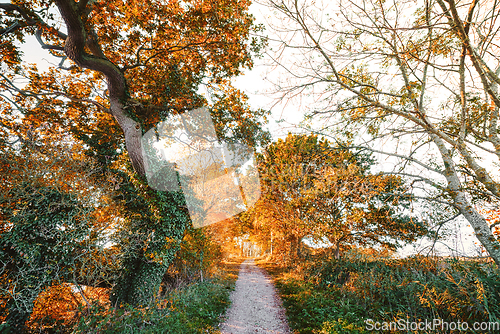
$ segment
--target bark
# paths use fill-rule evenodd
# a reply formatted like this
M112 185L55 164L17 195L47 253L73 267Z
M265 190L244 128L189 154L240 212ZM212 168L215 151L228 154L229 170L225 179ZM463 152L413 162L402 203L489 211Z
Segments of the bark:
M399 36L401 25L395 28L391 26L391 19L382 21L370 16L372 12L369 5L360 7L354 2L349 1L359 16L359 21L350 21L349 15L345 15L345 25L360 31L360 35L367 33L380 40L390 50L384 51L377 47L366 52L349 49L353 65L358 61L369 59L374 55L382 56L382 52L387 52L399 65L398 74L404 81L408 96L413 96L411 100L412 106L387 104L386 96L392 96L392 92L384 92L379 84L374 84L355 75L341 73L340 69L345 66L343 53L329 47L328 40L334 40L333 36L342 36L343 31L328 36L331 31L319 25L309 25L312 20L307 11L306 2L290 1L270 1L274 10L284 14L297 25L288 31L301 31L307 43L292 46L310 52L315 49L323 59L329 71L304 72L295 76L313 79L302 86L295 85L283 95L293 94L295 89L320 82L335 85L339 92L349 92L356 96L366 106L369 114L366 119L370 121L381 116L381 113L371 114L372 110L381 109L388 115L404 118L414 125L395 133L401 138L406 130L407 134L424 133L428 134L441 153L445 168L445 172L416 160L413 154L417 149L407 156L402 156L396 153L382 153L420 165L428 170L445 176L447 181L446 190L430 179L404 172L395 174L413 177L416 182L425 182L441 190L447 191L451 196L451 203L472 225L479 240L497 264L500 264L500 244L491 232L486 219L475 210L471 204L469 190L463 188L459 178L461 174L455 168L452 154L445 145L451 146L466 162L476 180L487 189L486 194L491 197L500 198L500 185L494 178L494 170L485 168L480 158L470 149L470 145L481 146L474 143L474 137L479 138L481 142L491 142L495 151L488 150L500 158L500 142L498 124L500 116L500 96L497 89L500 84L500 65L493 71L486 62L488 56L483 56L479 49L495 57L495 49L491 46L484 49L474 45L474 36L469 31L479 31L480 22L474 22L477 13L484 4L478 0L473 0L466 4L459 4L454 0L435 0L442 12L435 15L435 3L426 3L426 27L422 25L419 29L424 33L428 28L427 37L428 43L426 60L419 53L405 47L397 48L405 40L406 35ZM439 79L427 71L435 66L431 56L435 50L432 42L438 36L441 23L454 33L460 42L462 49L459 68L460 82L460 92L450 90L461 98L461 115L455 118L460 127L458 134L446 130L441 124L446 118L436 121L432 112L426 112L424 94L430 91L430 86L426 85L429 74L432 78ZM482 90L490 107L490 111L485 111L484 123L477 127L468 104L467 90L473 85L472 94L476 88ZM478 44L486 43L498 36L498 31L492 29ZM344 104L328 105L333 109L332 113L341 111ZM417 79L422 85L420 89L411 88L410 83ZM491 14L486 14L492 19L499 11L496 2ZM373 72L373 82L378 82L380 72ZM394 133L386 132L376 136L384 139ZM459 15L468 5L468 11L463 20ZM385 7L381 4L375 7L384 14ZM447 76L454 72L452 62ZM372 92L368 94L361 88L371 88ZM467 65L466 58L471 60L472 68ZM476 72L480 82L476 83L475 75L472 71ZM450 88L440 82L441 89ZM283 47L291 47L283 40ZM364 23L363 16L370 24ZM445 22L439 21L443 15ZM310 64L302 64L307 69ZM397 100L403 96L394 96ZM342 44L334 44L337 48Z
M457 206L462 214L469 222L474 229L475 234L478 239L488 252L497 265L500 266L500 244L491 231L485 218L475 210L466 198L463 192L459 191L455 196L454 201Z
M500 81L500 78L487 67L483 60L474 49L469 38L469 30L474 10L479 0L474 0L470 5L467 17L464 23L460 18L455 5L454 1L448 1L449 9L442 0L437 0L440 6L447 17L450 24L453 28L462 43L461 81L464 81L463 76L463 58L468 55L481 81L484 90L496 107L494 111L491 111L489 122L490 122L488 138L495 148L497 156L500 156L500 141L498 137L497 123L498 115L498 110L500 107L500 98L498 95L497 86ZM491 177L485 168L481 167L476 160L467 149L463 140L460 136L457 147L469 166L474 172L478 180L495 196L500 197L500 186ZM465 94L465 83L461 83L461 95L463 109L466 109Z
M460 212L469 222L473 228L478 239L488 252L496 264L500 266L500 244L491 231L485 218L476 211L473 207L462 189L461 184L456 171L455 164L452 158L452 154L446 147L442 139L435 135L430 134L432 139L438 148L445 166L445 175L448 185L448 191L452 198L455 205Z
M141 177L145 177L145 169L142 151L142 130L140 122L134 114L134 110L136 106L130 97L125 76L121 70L103 54L93 31L87 31L84 23L87 1L76 2L72 0L54 0L66 25L67 31L64 47L64 51L67 57L81 67L102 73L107 81L111 113L123 131L127 151L135 172ZM130 250L131 257L125 260L122 269L122 275L113 288L111 299L114 304L147 305L158 292L162 278L169 265L152 262L145 258L140 250ZM86 53L86 48L92 53Z
M124 304L143 306L149 305L158 292L164 275L169 265L152 262L147 260L142 256L125 260L122 276L114 287L110 297L110 300L113 306L118 307Z
M88 33L85 28L81 15L82 11L73 0L54 0L65 22L68 32L64 48L65 54L80 67L90 69L102 73L106 78L108 86L110 105L110 111L123 131L125 138L126 147L134 170L141 176L145 175L144 163L141 144L142 132L140 123L133 116L131 108L133 104L129 94L125 78L120 69L103 55L99 57L93 54L88 54L85 50L86 46L93 50L101 50L94 38L88 38Z
M335 243L337 244L335 245L333 254L335 259L337 260L340 259L340 242L337 242L339 243Z
M140 176L145 176L145 172L144 161L142 151L142 132L140 123L129 116L125 110L125 104L117 98L111 98L111 112L124 132L126 148L134 169Z
M500 80L486 65L480 56L476 52L471 44L466 27L460 18L454 1L448 1L449 7L448 9L442 0L437 1L451 22L450 26L454 27L456 34L460 39L470 58L474 67L479 75L485 91L490 97L497 108L500 108L500 98L495 93L488 79L489 79L495 82L500 82ZM471 13L474 9L478 1L474 0L470 7L469 12Z
M302 237L297 236L295 235L291 235L290 238L290 247L289 254L291 259L298 259L302 256L300 248L301 244Z

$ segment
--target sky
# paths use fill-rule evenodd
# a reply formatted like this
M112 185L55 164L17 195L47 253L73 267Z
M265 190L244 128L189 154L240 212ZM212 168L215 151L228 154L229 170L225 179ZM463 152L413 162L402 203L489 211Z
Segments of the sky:
M278 82L283 73L273 65L269 57L266 56L262 59L257 59L254 68L234 80L233 84L245 92L249 97L249 104L255 108L269 109L272 111L269 128L274 139L285 137L289 133L303 132L299 124L303 119L304 113L300 108L312 102L280 101L273 93L273 82ZM461 256L484 256L473 230L465 219L459 218L447 225L448 237L437 242L434 247L435 254ZM407 245L398 250L397 256L403 257L414 254L427 254L434 240L423 239L415 243ZM256 23L261 23L268 27L268 23L272 20L272 14L267 7L255 2L250 6L250 12L256 17ZM264 34L273 34L269 29Z

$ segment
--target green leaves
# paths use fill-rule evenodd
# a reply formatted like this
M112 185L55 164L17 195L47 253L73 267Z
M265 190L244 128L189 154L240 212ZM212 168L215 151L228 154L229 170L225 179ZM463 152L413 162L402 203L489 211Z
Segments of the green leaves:
M0 222L2 232L0 240L0 271L1 275L0 296L8 301L9 309L9 315L7 321L16 328L23 328L26 315L31 313L34 301L40 292L55 282L61 280L74 281L73 270L82 255L89 251L93 244L88 238L93 225L90 218L93 208L86 207L71 196L54 187L25 183L19 184L19 188L12 189L8 195L0 198L0 207L6 208L2 211L3 218Z
M84 275L89 273L72 261L93 253L95 243L117 242L112 253L120 252L114 267L122 265L122 274L114 290L114 302L142 304L156 294L163 275L178 249L186 228L191 224L183 194L179 192L159 192L151 189L143 179L144 165L140 142L141 135L168 116L208 104L199 90L202 84L221 84L220 94L213 98L212 112L221 139L240 140L255 146L265 143L270 135L262 129L266 111L251 111L245 95L231 87L227 79L252 66L251 56L260 52L264 42L250 34L263 28L253 26L253 18L248 12L250 1L229 0L219 1L176 0L168 1L119 0L75 1L34 0L20 5L0 4L0 13L7 18L0 23L2 64L7 64L7 74L0 79L1 93L0 151L10 152L9 159L0 160L2 190L15 192L1 204L2 256L19 259L19 267L9 260L10 274L20 279L26 266L42 284L30 294L31 301L52 278L71 280L65 269ZM15 43L35 34L43 49L62 59L58 68L52 66L44 74L35 66L27 66ZM20 75L28 81L22 90L15 86L13 80ZM61 151L66 152L70 167L54 158ZM101 261L110 265L109 258ZM4 30L15 24L11 31ZM132 169L127 159L132 159Z

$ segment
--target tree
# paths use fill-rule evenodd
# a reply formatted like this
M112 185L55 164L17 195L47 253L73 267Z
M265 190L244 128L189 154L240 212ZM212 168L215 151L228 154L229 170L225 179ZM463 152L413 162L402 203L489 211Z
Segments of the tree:
M250 40L250 31L259 29L252 24L253 18L247 13L249 1L220 1L157 1L41 0L37 1L14 1L0 4L3 19L0 25L3 72L0 76L2 115L0 126L2 133L2 146L14 151L28 139L33 139L36 150L40 151L40 162L51 158L44 154L44 141L66 142L70 147L72 156L89 158L96 166L88 179L107 183L105 187L93 191L106 193L121 210L119 218L122 222L115 235L121 254L121 274L113 289L112 304L147 304L158 290L161 279L179 246L185 229L190 223L183 192L158 192L147 185L141 141L143 134L167 116L209 104L206 98L198 92L201 85L207 85L213 92L231 91L227 80L252 65L251 55L259 50L262 44L257 40ZM260 117L234 102L225 103L234 93L220 94L214 97L213 105L225 105L226 109L213 107L219 135L235 120L238 124L230 137L243 137L254 144L259 142ZM41 47L60 60L59 65L42 72L34 65L25 65L19 44L29 35L35 36Z
M386 249L395 250L399 246L401 241L406 242L414 241L428 233L428 228L421 218L409 214L412 204L412 197L407 192L408 188L401 177L390 175L371 175L367 169L351 163L348 167L327 167L315 182L311 195L315 205L310 211L313 221L317 222L313 236L321 242L325 238L333 245L333 253L335 258L339 258L341 249L349 248L353 245L366 246L383 245Z
M424 0L417 2L340 0L327 7L298 0L284 1L272 1L266 2L282 19L279 51L285 58L276 59L290 73L288 85L280 83L282 96L290 96L309 91L319 102L310 109L309 117L327 119L326 127L317 131L326 134L343 135L353 139L355 143L388 158L394 167L386 173L412 178L415 195L450 207L449 221L458 214L466 218L474 229L476 236L496 263L500 265L500 243L492 233L485 216L473 207L475 203L487 202L499 204L500 186L495 167L500 157L500 140L498 123L500 104L498 86L500 82L499 33L499 4L495 1Z
M259 159L259 169L262 181L262 198L253 211L258 222L265 230L274 232L274 236L278 238L282 236L285 241L290 243L291 256L300 257L300 243L306 236L321 242L326 242L332 244L332 253L337 259L340 255L340 249L356 245L383 245L392 249L396 248L399 240L412 241L428 232L425 224L407 214L411 198L407 193L402 178L390 175L372 175L369 171L372 162L366 154L350 151L341 146L331 146L327 140L320 140L316 135L295 135L289 134L286 140L280 140L268 146Z
M0 261L4 264L9 264L2 267L2 274L6 274L10 280L8 285L9 289L2 291L2 295L7 295L9 313L6 320L18 332L30 315L33 307L33 303L40 292L58 280L72 281L71 269L75 267L75 262L86 250L86 239L91 225L84 207L78 204L68 196L63 195L58 191L49 187L42 187L34 188L30 185L25 185L25 196L15 198L17 205L10 208L17 211L9 221L14 226L2 234Z
M25 322L30 316L37 296L52 285L64 281L77 285L82 283L78 270L97 270L88 263L96 263L93 257L101 253L102 235L98 232L105 229L106 223L95 221L96 208L93 202L97 197L88 188L87 174L91 169L80 161L75 161L63 145L45 145L43 154L27 144L15 151L4 148L0 163L0 168L2 172L0 202L0 297L4 303L2 313L6 318L7 326L16 332L22 332ZM89 276L85 283L93 281ZM43 157L52 159L39 159Z

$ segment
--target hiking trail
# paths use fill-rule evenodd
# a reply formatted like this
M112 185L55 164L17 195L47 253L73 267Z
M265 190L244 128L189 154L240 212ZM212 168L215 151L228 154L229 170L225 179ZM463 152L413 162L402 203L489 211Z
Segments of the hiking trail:
M226 314L225 321L220 327L222 334L272 333L273 334L290 334L283 307L270 276L262 269L256 266L253 259L248 259L241 264L234 291L231 294L231 305Z

